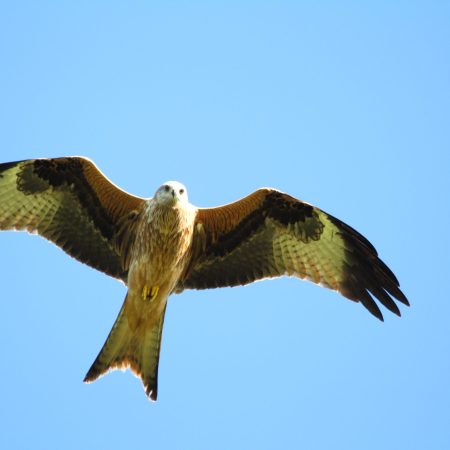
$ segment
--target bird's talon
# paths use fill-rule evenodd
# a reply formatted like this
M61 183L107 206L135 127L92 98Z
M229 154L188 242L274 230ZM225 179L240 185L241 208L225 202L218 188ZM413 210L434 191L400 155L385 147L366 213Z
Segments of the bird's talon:
M159 286L154 286L150 287L147 285L143 286L142 295L143 300L148 301L152 301L157 295L159 291Z

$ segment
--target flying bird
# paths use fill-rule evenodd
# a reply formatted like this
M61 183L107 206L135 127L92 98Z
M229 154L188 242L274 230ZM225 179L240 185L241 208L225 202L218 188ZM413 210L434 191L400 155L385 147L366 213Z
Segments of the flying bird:
M146 394L153 400L157 399L159 357L164 318L168 296L186 289L203 289L242 285L261 279L288 275L308 280L338 292L348 299L362 303L377 319L384 320L376 301L400 317L400 311L394 299L409 306L394 274L379 258L373 245L354 229L318 208L275 189L263 188L233 203L213 208L199 208L189 203L186 188L180 183L173 181L164 183L151 198L142 198L125 192L108 180L90 159L82 157L63 157L48 159L34 159L0 164L0 230L23 230L38 234L51 241L77 260L123 282L128 288L124 303L104 345L85 377L85 382L92 382L110 370L130 368L142 381Z

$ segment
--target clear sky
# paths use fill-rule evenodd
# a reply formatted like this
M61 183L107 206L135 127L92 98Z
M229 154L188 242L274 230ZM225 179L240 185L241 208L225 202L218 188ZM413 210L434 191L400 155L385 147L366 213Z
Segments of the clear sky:
M450 274L450 4L445 1L310 2L268 1L155 2L149 1L3 2L0 14L0 161L67 155L87 155L120 187L138 195L150 197L161 183L174 178L187 185L192 204L211 206L233 201L262 186L273 186L318 206L356 228L369 239L398 277L412 307L402 307L402 319L385 311L385 324L375 320L364 308L313 284L285 278L232 289L188 291L169 300L162 346L158 403L149 403L138 380L129 373L115 372L88 386L82 381L115 320L126 291L122 284L79 263L45 240L22 233L0 233L1 315L0 448L10 449L112 449L135 448L187 450L274 449L450 449L450 297L447 286Z

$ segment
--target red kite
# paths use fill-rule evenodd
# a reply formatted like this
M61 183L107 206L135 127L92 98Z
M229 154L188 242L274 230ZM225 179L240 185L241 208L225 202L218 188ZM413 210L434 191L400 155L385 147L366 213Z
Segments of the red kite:
M89 159L78 157L39 159L0 164L0 230L23 230L43 236L80 261L121 281L128 287L126 298L108 338L85 378L86 383L93 381L110 370L130 368L142 381L147 395L154 401L157 397L157 373L164 317L168 296L186 289L202 289L244 285L259 279L288 275L306 279L338 292L356 302L361 302L377 319L384 320L375 298L389 310L400 316L400 311L394 299L409 306L394 274L379 258L372 244L354 229L316 207L274 189L263 188L236 202L214 208L198 208L189 203L186 188L178 182L167 182L158 189L153 198L140 198L127 193L110 182Z

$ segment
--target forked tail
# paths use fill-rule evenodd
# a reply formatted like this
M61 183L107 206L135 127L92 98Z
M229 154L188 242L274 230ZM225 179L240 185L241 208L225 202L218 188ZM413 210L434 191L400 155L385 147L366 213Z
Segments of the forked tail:
M86 375L84 381L90 383L111 370L130 368L142 381L146 393L149 398L156 401L157 397L158 377L158 368L162 333L166 304L157 318L148 323L142 323L138 326L131 327L126 313L127 297L102 349Z

